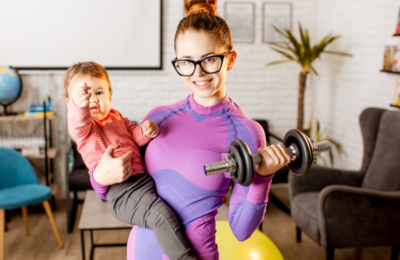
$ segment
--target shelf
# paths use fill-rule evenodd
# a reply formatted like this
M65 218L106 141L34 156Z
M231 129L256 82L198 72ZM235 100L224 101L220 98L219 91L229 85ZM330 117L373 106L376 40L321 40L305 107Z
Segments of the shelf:
M47 154L49 159L54 159L56 156L57 152L57 148L53 147L51 147L47 149ZM41 155L31 155L25 156L25 158L30 159L45 159L45 155L43 154L39 154Z
M400 37L400 34L393 34L394 37Z
M400 109L400 106L394 105L395 104L390 104L391 107L395 107Z
M400 72L395 71L381 70L379 71L382 72L383 72L395 74L400 74Z
M24 114L16 114L18 115L4 116L0 116L0 122L3 121L34 121L43 120L43 117L25 117ZM55 117L53 116L49 116L45 119L51 120Z

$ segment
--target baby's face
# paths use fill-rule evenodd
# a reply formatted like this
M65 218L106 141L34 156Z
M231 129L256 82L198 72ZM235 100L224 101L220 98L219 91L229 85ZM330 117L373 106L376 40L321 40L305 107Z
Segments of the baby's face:
M101 120L105 118L108 114L111 108L112 98L112 92L110 92L109 84L106 80L94 77L88 76L81 76L76 78L74 77L71 81L69 92L69 97L73 88L84 84L85 82L90 88L88 93L91 93L90 100L89 104L91 113L91 117L97 120Z

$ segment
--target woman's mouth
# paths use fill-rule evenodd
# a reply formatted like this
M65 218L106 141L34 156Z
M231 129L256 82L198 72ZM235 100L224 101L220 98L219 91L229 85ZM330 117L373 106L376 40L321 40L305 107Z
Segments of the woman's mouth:
M193 81L194 85L198 88L200 89L204 89L208 87L212 81L214 79L211 79L209 80Z

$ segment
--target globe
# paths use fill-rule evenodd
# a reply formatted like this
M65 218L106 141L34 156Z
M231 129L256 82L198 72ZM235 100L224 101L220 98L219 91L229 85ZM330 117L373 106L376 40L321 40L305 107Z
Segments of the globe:
M6 107L16 101L20 95L22 90L22 83L20 77L15 69L14 69L10 67L0 67L0 104L4 106L4 111L3 115L9 115L12 113L8 113Z

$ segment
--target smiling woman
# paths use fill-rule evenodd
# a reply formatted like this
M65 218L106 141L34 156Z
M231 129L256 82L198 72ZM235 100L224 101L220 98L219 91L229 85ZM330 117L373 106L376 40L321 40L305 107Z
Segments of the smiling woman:
M215 217L232 182L223 175L204 176L203 165L220 160L220 155L225 152L233 139L240 138L248 144L252 153L259 152L263 158L263 163L255 169L253 182L246 188L238 184L233 184L229 209L230 227L238 240L243 241L250 237L262 220L264 215L273 174L291 160L282 146L273 146L266 148L265 134L259 124L248 118L238 106L225 93L225 81L228 71L233 68L237 55L232 49L232 41L229 29L225 21L216 14L216 0L184 0L184 9L187 16L179 23L175 38L175 46L176 58L171 63L182 78L185 85L192 93L185 99L168 106L157 107L148 113L144 120L153 120L159 126L159 135L148 144L145 155L146 168L156 183L157 194L176 212L180 227L194 252L197 260L219 260L218 248L215 241L216 226ZM138 259L161 260L167 259L155 238L157 233L148 228L136 226L132 230L128 243L128 259ZM100 195L107 187L107 182L98 183L94 180L110 175L110 169L121 162L121 158L112 158L105 154L91 176L93 187Z

